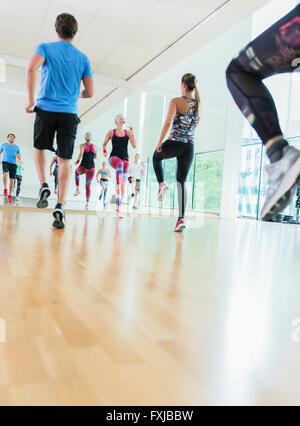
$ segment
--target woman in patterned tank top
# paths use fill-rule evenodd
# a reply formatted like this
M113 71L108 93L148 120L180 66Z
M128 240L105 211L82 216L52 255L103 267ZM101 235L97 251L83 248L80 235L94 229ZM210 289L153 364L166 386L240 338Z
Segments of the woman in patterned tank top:
M181 232L185 228L184 217L187 200L187 196L185 182L191 166L194 156L194 135L200 119L199 115L200 99L198 90L196 77L192 74L188 73L183 76L181 82L181 89L182 97L175 98L171 100L167 117L161 133L159 141L153 156L153 166L159 185L158 198L161 202L168 189L164 181L162 160L177 157L177 172L176 176L178 192L179 216L175 228L175 232ZM163 142L171 126L171 130L168 138L163 144Z

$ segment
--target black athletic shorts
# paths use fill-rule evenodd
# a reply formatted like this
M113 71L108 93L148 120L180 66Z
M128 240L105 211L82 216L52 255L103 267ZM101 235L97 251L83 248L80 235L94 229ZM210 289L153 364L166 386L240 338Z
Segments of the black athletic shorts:
M49 150L56 153L58 157L66 159L72 159L78 124L80 123L80 120L76 114L47 111L41 109L37 107L34 108L36 115L34 126L34 148L41 150ZM56 133L57 150L53 148L55 135Z
M136 179L136 186L135 190L139 192L141 187L141 180L140 179Z
M135 190L139 192L140 190L141 185L141 181L140 179L136 179L136 185ZM133 177L129 176L131 177L128 177L128 180L131 185L132 181Z
M11 179L15 179L16 177L17 165L15 164L10 163L6 162L2 162L3 172L4 173L9 173L9 178Z

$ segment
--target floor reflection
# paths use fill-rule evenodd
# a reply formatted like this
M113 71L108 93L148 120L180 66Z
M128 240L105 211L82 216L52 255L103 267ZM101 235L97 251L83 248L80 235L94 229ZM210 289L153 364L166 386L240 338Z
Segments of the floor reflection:
M85 204L80 200L67 201L65 205L66 210L86 212L103 214L107 213L110 214L115 212L116 208L115 204L107 203L107 206L104 208L102 203L97 201L91 201L88 210L85 209ZM133 210L132 205L124 204L122 207L122 212L125 214L129 214L137 218L140 215L144 215L158 217L177 217L177 212L172 209L140 206L138 210ZM36 209L36 199L32 198L26 198L20 197L18 201L13 196L13 205L9 207L7 197L2 196L0 199L0 207L15 208L30 208ZM54 209L57 200L53 198L49 198L49 203L48 210ZM199 215L199 212L187 212L187 217L194 217Z

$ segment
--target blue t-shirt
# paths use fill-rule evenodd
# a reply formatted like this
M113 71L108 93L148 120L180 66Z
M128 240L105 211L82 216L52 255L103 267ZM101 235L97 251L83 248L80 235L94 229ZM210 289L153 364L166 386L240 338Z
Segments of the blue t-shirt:
M41 85L39 94L36 105L43 110L49 111L69 113L77 114L77 102L79 97L81 80L85 77L92 77L92 72L90 62L87 56L70 43L63 41L56 41L58 42L42 43L37 46L34 53L43 56L45 60L42 66L41 75Z
M19 154L20 154L20 150L18 146L14 144L12 145L7 144L9 143L3 143L0 148L0 152L3 152L2 162L7 162L12 164L16 164L16 155Z

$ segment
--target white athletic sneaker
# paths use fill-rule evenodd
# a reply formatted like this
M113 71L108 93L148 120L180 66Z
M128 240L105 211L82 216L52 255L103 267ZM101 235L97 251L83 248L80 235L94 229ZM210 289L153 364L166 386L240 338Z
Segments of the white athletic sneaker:
M294 193L296 183L300 183L300 151L295 148L287 145L283 150L284 153L282 158L279 161L272 163L265 168L269 176L268 181L268 188L266 200L261 212L262 219L268 221L275 215L285 209L290 203Z
M73 196L77 196L81 193L80 192L79 190L75 190L74 194L73 195Z

